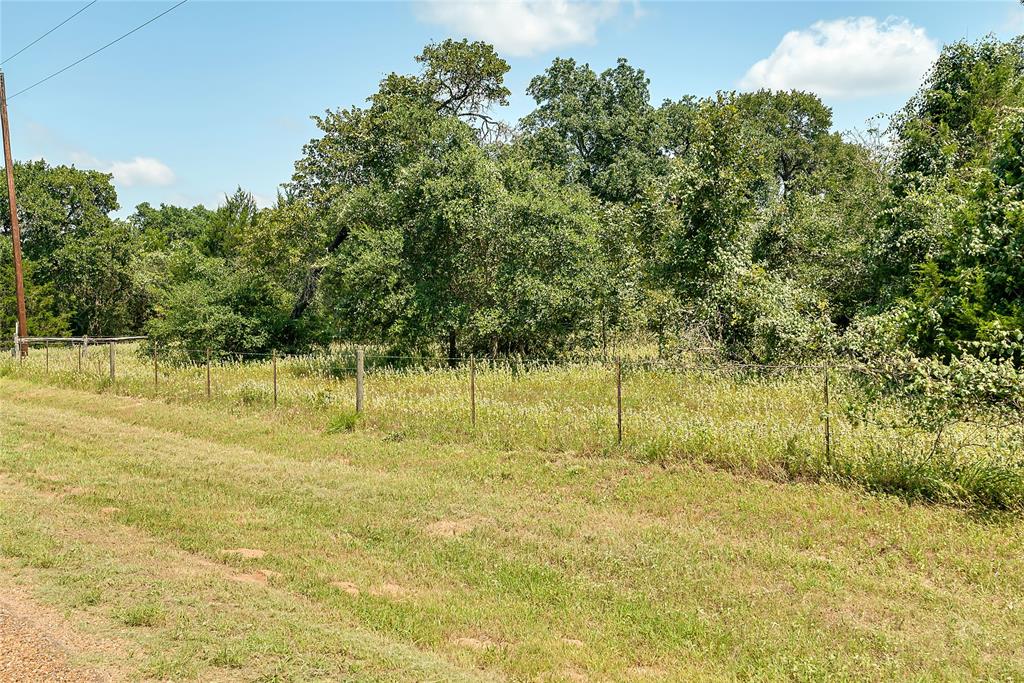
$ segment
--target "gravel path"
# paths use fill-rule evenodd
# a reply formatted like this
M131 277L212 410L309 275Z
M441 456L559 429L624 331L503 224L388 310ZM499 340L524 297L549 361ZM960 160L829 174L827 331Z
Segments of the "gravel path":
M50 683L100 681L93 673L72 667L68 663L67 650L37 624L22 616L15 614L10 605L0 600L0 681L7 683L45 682Z

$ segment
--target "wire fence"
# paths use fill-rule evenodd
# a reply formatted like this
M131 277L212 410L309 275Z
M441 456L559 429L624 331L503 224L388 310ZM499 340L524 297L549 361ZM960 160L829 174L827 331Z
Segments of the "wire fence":
M315 353L218 352L207 348L161 347L139 338L22 339L31 350L27 355L13 354L0 362L0 374L86 390L159 399L171 403L208 403L242 409L268 410L328 432L371 431L392 442L415 437L448 444L472 443L505 451L527 448L551 455L626 452L643 460L664 464L686 458L774 479L836 479L903 495L1004 508L1024 505L1024 430L968 423L943 431L944 453L936 453L933 436L907 424L864 420L858 409L875 377L871 369L851 363L758 364L728 361L697 352L670 358L582 357L565 360L516 357L433 357L394 354L346 344Z
M618 445L631 435L656 433L654 417L675 405L699 419L701 407L699 389L731 372L734 379L756 377L763 383L784 378L801 388L801 410L789 413L788 421L799 415L801 430L815 435L824 460L831 461L834 436L829 376L838 371L849 371L853 366L828 366L821 364L755 364L703 359L587 358L569 361L546 358L433 357L373 352L350 344L327 352L302 354L226 351L178 346L162 348L143 337L20 338L33 351L24 355L12 354L15 371L66 379L75 376L124 392L190 400L227 398L244 405L347 407L364 417L370 404L394 411L398 378L413 375L447 377L429 390L427 380L413 392L417 403L429 395L444 404L449 415L445 423L457 422L458 412L468 428L475 430L500 401L515 415L514 402L527 411L530 400L571 423L583 419L601 433L609 432ZM566 387L566 373L587 369L589 380L580 386ZM777 407L763 404L736 416L736 420L748 422L752 412L766 417ZM533 379L518 388L507 378L531 375ZM381 400L373 404L367 398L379 387ZM544 372L556 374L548 382L542 379Z

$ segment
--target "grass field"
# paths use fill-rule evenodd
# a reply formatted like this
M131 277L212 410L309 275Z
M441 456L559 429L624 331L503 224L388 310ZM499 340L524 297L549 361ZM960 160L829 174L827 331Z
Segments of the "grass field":
M34 376L0 378L0 579L68 618L93 643L75 656L119 678L222 680L831 680L839 679L1024 680L1024 525L1012 517L986 518L949 506L916 505L827 483L778 480L706 464L704 460L643 459L606 445L613 423L601 412L599 448L527 440L519 444L484 435L442 434L429 413L397 435L398 408L384 404L383 375L368 387L367 421L353 432L328 429L327 413L291 403L277 408L230 399L171 400L46 385ZM424 410L464 410L424 399ZM479 427L497 418L483 402ZM693 395L694 407L713 408Z

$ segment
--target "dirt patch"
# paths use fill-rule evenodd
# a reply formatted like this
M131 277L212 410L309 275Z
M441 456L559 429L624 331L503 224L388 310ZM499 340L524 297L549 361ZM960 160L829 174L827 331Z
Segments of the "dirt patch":
M352 596L358 596L360 592L359 588L353 583L345 581L332 581L330 585Z
M264 557L266 553L263 550L250 548L221 549L221 554L237 557L243 559L260 559Z
M667 675L666 671L656 666L633 666L628 672L631 680L664 680Z
M397 600L399 600L413 596L415 592L398 584L388 582L378 585L370 590L371 595Z
M240 582L264 585L272 580L282 577L281 573L271 570L260 569L253 572L235 574L231 575L232 579Z
M561 638L561 641L565 644L574 647L584 647L585 643L581 640L573 638Z
M94 681L102 680L95 674L69 666L64 648L49 636L26 621L14 616L0 604L0 680L12 683L43 681L63 682Z
M107 506L100 509L100 513L106 515L112 515L120 511L120 508L111 506Z
M495 642L487 638L463 637L453 638L452 643L458 646L476 650L485 650L496 646Z
M43 681L58 683L71 682L95 682L115 680L113 671L102 672L75 665L70 661L79 647L95 652L96 642L84 643L78 633L73 632L62 616L39 604L26 598L19 589L12 589L0 585L0 682L25 683ZM109 643L103 643L104 649L115 647ZM121 658L127 654L121 651Z
M470 519L465 519L461 520L439 520L427 526L426 530L429 535L439 538L453 538L465 535L472 531L477 525L475 521Z

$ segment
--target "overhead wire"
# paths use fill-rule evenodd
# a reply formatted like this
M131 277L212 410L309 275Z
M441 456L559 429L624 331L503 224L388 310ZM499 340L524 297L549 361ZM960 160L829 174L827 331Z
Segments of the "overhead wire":
M99 53L157 20L189 1L190 0L180 0L176 4L97 49L85 56L23 89L18 91L9 97L9 100L32 89L59 75Z
M92 0L81 8L25 46L10 56L0 61L0 65L4 64L13 59L33 46L83 12L99 0Z

